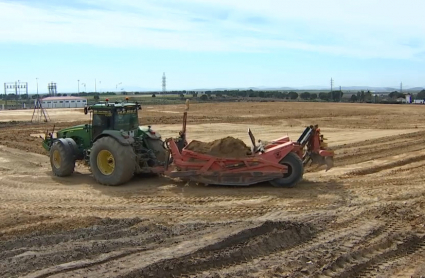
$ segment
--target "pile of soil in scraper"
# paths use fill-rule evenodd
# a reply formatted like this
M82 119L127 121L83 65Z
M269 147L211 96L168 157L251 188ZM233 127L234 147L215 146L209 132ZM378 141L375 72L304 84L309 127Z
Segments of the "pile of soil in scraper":
M246 157L252 154L250 148L241 140L230 136L225 138L215 140L211 142L203 142L195 140L191 141L186 147L186 149L196 152L213 156L220 157L235 158L239 158Z

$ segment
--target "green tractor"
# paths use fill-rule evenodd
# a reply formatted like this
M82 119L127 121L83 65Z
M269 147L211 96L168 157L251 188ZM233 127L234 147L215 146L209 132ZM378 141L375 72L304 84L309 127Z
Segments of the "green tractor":
M150 173L155 173L154 168L164 167L170 162L169 155L159 134L151 129L151 126L139 126L138 112L141 108L140 104L125 102L112 102L107 101L83 108L86 115L90 110L90 123L71 127L59 130L54 137L54 130L45 136L42 144L45 149L50 152L50 160L53 173L57 176L62 177L71 175L74 171L76 161L83 161L85 165L89 166L94 177L98 183L106 185L118 185L128 182L135 174Z

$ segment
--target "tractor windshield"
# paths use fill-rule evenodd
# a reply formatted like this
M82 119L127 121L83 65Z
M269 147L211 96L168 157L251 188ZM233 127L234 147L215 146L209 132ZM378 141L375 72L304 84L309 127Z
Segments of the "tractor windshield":
M125 108L121 110L118 110L115 118L114 125L114 129L117 130L123 130L127 131L137 129L139 125L138 123L137 108L133 107L131 108Z

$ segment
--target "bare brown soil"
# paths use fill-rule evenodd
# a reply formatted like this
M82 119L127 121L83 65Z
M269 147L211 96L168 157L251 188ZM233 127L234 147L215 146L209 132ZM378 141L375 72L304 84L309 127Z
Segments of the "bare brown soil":
M306 126L317 123L332 149L336 152L335 167L328 171L307 167L303 181L294 188L275 188L266 183L248 187L207 186L171 180L164 177L136 177L124 186L110 187L97 184L87 169L79 165L71 178L52 177L49 161L38 137L54 124L29 124L32 110L16 119L0 112L0 205L0 277L425 277L425 125L423 119L423 106L398 105L284 103L227 103L190 106L188 118L188 138L208 143L229 136L240 139L249 147L248 126L252 129L257 139L272 140L288 134L295 141ZM181 127L183 105L143 107L141 118L142 124L150 124L165 137L176 136ZM57 128L88 121L82 112L62 110L53 119Z
M197 140L193 140L187 145L186 149L196 152L213 156L220 157L237 158L246 157L252 154L251 149L245 145L245 144L242 140L229 136L224 138L215 140L211 142L202 142Z

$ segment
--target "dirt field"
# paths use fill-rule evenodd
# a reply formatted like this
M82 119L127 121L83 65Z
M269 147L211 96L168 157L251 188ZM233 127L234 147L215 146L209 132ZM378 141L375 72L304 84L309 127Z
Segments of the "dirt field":
M210 141L228 136L238 137L249 144L247 129L251 128L257 139L269 140L288 134L296 141L306 125L319 124L329 144L336 152L335 167L329 171L306 169L303 182L291 189L275 188L266 183L249 187L206 186L161 178L136 177L128 184L117 188L97 185L86 168L78 166L74 175L68 178L52 177L49 160L36 137L54 124L30 124L32 111L0 111L0 277L425 277L425 137L424 106L404 105L283 103L225 103L221 104L193 104L188 115L188 140ZM184 105L143 107L141 124L151 125L165 137L175 136L180 129ZM88 116L77 110L48 110L57 128L88 121Z

